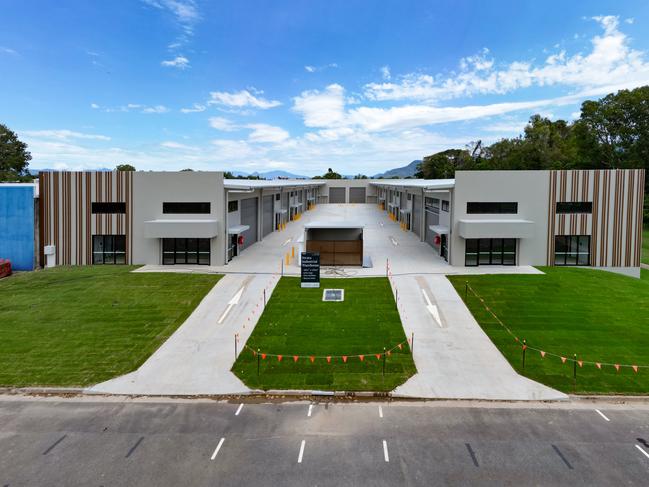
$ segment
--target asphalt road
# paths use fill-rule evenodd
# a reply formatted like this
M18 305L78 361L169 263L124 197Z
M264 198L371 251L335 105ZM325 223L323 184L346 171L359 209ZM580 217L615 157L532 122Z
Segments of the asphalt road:
M13 486L216 485L502 485L647 485L649 477L649 407L591 406L578 408L473 406L431 403L308 403L302 402L250 404L219 402L156 402L0 399L0 487Z

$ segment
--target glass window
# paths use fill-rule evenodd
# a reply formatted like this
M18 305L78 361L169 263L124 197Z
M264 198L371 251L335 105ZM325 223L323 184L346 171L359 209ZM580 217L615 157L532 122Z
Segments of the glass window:
M93 235L93 264L103 264L103 236L99 235Z
M211 214L211 206L210 202L163 202L163 214Z
M238 200L234 200L236 201L229 201L228 204L228 212L230 213L238 211Z
M584 213L588 214L592 213L592 202L556 202L556 214L567 214Z
M465 266L478 266L478 239L467 239L465 242Z
M491 239L479 239L479 265L487 265L491 264Z
M491 265L502 265L503 261L503 239L491 239Z
M467 202L467 208L466 210L467 214L517 214L518 210L518 202Z
M554 265L569 265L590 266L590 236L585 235L579 236L555 236L555 250Z
M503 265L516 265L516 239L503 239Z
M193 264L210 265L210 247L211 243L209 238L169 238L162 241L162 260L164 265L183 264Z
M126 264L126 235L93 235L93 264Z
M91 207L91 214L126 214L126 202L92 202Z
M441 207L442 211L448 212L449 210L449 201L445 200L442 200L441 203Z
M516 239L466 239L465 244L465 265L469 266L482 265L516 265Z

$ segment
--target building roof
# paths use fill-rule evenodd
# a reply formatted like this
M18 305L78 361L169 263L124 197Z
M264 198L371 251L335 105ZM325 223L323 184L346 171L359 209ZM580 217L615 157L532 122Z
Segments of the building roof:
M438 190L453 189L455 185L455 179L384 179L382 180L372 180L369 184L380 186L402 188L411 188L427 190Z
M304 227L306 229L364 229L364 224L356 222L350 221L316 221L305 224Z
M224 185L226 189L233 189L248 190L272 188L301 187L311 187L324 185L326 181L320 180L294 179L258 180L236 179L224 179Z

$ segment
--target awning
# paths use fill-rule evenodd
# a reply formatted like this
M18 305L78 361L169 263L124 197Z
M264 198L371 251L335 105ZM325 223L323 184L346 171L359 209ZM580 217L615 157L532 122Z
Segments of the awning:
M236 225L228 228L228 234L233 235L238 235L250 229L249 225Z
M458 223L458 234L464 238L532 238L534 235L534 222L529 220L507 219L473 220L462 219Z
M287 212L287 210L285 209L279 209L274 211L276 212L274 213L279 214L286 214Z
M158 219L144 222L144 234L146 238L212 238L217 236L218 230L218 224L217 220L206 219L202 220L194 219Z
M437 225L429 225L429 229L433 232L439 235L448 235L449 233L449 228L445 226Z

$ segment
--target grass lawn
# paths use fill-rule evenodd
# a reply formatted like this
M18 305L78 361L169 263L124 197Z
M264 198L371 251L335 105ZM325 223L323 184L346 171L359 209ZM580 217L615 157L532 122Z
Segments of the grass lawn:
M466 280L484 300L486 304L521 340L525 338L529 346L570 358L576 353L578 360L624 364L649 365L649 271L643 270L640 280L597 270L587 269L547 267L541 269L547 275L506 275L452 276L448 277L464 300ZM539 352L527 350L524 375L547 385L566 392L615 394L649 394L649 369L640 369L637 374L630 368L621 368L618 373L613 366L604 366L601 371L594 365L586 364L577 370L577 383L573 390L573 365L570 361L563 364L558 357L541 357ZM477 298L469 291L467 304L477 321L516 370L523 374L521 346L514 341L485 309Z
M645 227L643 231L642 254L641 261L646 264L649 264L649 227Z
M232 369L249 387L265 389L293 389L390 391L416 372L415 366L407 344L387 357L385 376L382 375L382 362L373 355L406 340L393 296L387 278L321 279L321 289L301 289L299 278L282 277L247 344L266 353L285 355L280 363L275 356L260 361L261 371L257 376L257 359L248 349L242 351ZM345 289L345 302L322 302L323 288ZM308 356L357 355L367 355L362 363L358 358L349 358L346 364L340 358L333 358L328 364L325 358L318 358L312 364ZM301 356L296 364L293 355Z
M130 273L134 266L88 266L84 267L61 267L42 271L18 274L0 281L0 385L9 386L51 385L60 386L86 386L135 370L175 331L218 280L220 276L158 273Z

